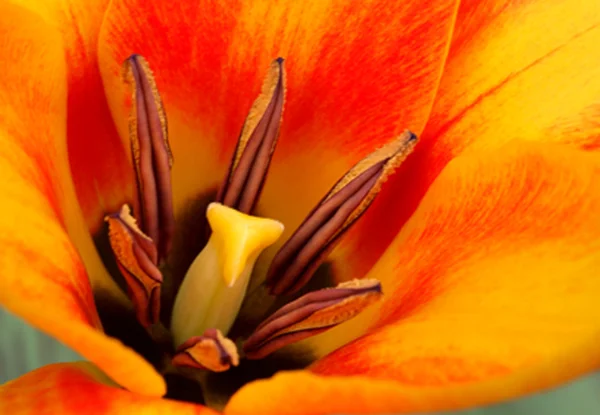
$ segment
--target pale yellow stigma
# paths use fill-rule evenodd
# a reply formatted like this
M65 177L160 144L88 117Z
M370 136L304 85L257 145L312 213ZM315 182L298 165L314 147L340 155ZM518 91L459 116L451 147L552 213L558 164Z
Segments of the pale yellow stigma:
M193 336L199 336L207 329L217 329L226 334L234 322L246 292L247 287L255 262L262 251L278 240L284 229L284 225L275 220L247 215L218 203L211 203L206 210L207 218L212 230L211 236L206 246L195 259L187 272L176 298L172 316L171 327L176 347Z
M206 213L208 221L213 232L214 242L216 244L218 260L220 269L227 286L232 287L248 265L253 263L263 250L278 240L284 229L283 224L275 220L247 215L218 203L211 203L208 207Z

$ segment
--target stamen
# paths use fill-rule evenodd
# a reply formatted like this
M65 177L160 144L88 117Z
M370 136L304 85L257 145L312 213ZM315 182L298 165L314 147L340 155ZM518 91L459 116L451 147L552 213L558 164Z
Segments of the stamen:
M125 204L119 213L107 216L105 220L108 224L109 241L116 258L120 270L126 281L129 295L134 305L137 317L140 322L144 327L148 327L158 321L160 309L160 291L162 280L162 274L156 265L157 253L156 247L152 240L139 229L134 218L130 214L130 208Z
M209 370L215 372L222 372L227 370L232 366L238 366L239 362L239 356L234 342L223 336L219 330L213 329L207 329L202 336L192 337L177 348L176 353L172 360L172 364L175 366Z
M243 126L227 177L219 190L216 201L233 208L243 213L251 213L261 193L278 137L284 107L285 85L285 77L282 58L278 58L271 65L270 71L264 81L261 93L255 101Z
M129 123L129 130L138 188L138 199L134 208L135 214L140 218L141 228L154 242L158 248L159 260L167 256L171 248L174 226L174 221L172 201L172 191L170 171L173 163L173 158L168 142L166 117L153 75L145 59L138 55L133 55L124 62L124 80L133 88L132 99L133 103Z
M172 313L171 328L176 346L190 337L199 335L209 328L216 328L226 334L235 320L242 303L254 265L260 253L280 237L284 228L279 221L247 215L217 203L211 203L207 209L207 218L212 230L211 236L207 244L193 262L186 274L177 295Z
M354 317L382 297L381 285L378 280L367 279L365 280L355 280L339 284L337 287L319 290L305 295L281 308L261 324L257 328L244 344L243 349L248 359L260 359L287 345L326 331Z
M400 137L374 152L359 162L347 173L343 176L304 221L275 256L268 272L266 282L272 294L278 295L296 293L308 282L318 267L344 234L368 208L389 176L404 160L412 151L417 140L415 135L406 130Z

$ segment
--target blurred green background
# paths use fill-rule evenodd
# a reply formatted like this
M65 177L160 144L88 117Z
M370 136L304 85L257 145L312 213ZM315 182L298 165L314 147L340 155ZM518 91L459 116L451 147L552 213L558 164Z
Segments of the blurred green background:
M81 360L81 357L70 349L28 325L18 318L0 308L0 384L43 365L51 363ZM454 412L447 412L447 414L476 415L600 415L600 373L579 380L556 390L507 403L484 408Z

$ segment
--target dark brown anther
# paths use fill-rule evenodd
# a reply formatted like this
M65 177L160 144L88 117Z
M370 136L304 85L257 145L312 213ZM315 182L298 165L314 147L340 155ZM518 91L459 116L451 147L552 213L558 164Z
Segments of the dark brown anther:
M244 344L243 348L247 358L252 359L260 359L287 345L323 332L351 319L377 300L382 296L381 286L378 280L366 279L364 280L355 280L339 284L337 287L319 290L305 295L281 308L261 324L257 328Z
M242 129L235 152L230 165L228 174L218 193L216 201L244 213L251 213L261 193L277 141L283 112L285 95L285 78L282 58L278 58L272 64L268 74L263 84L261 93L254 103Z
M153 75L145 59L138 55L133 55L124 62L124 80L132 86L132 107L129 123L129 129L132 153L136 172L138 195L134 211L140 222L140 227L158 247L158 260L164 259L170 251L174 229L174 219L172 199L171 170L173 159L168 140L166 115L156 85Z
M215 329L207 329L202 336L196 336L189 339L178 347L172 361L173 366L196 368L194 369L209 370L215 372L220 372L228 370L232 366L236 366L240 363L236 345L231 340L223 336L219 330Z
M160 292L162 281L162 275L156 264L157 260L157 250L152 240L139 229L134 218L130 214L130 208L125 204L119 213L110 215L105 218L108 225L109 242L117 260L117 263L126 282L128 294L133 303L138 321L146 328L157 322L159 318L160 308Z
M400 137L372 153L358 163L347 173L343 176L308 216L275 256L268 272L266 281L273 295L292 294L302 288L310 279L315 271L342 236L368 208L381 189L382 185L395 168L400 165L411 152L417 141L416 136L407 130Z

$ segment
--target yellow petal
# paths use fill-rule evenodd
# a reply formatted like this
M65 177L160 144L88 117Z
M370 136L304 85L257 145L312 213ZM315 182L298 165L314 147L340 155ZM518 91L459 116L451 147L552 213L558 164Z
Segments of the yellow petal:
M15 415L59 414L64 415L128 415L133 414L156 415L203 415L216 414L215 412L203 406L152 397L145 397L119 388L106 379L100 371L89 363L71 363L67 364L55 364L43 367L5 384L0 386L0 413Z
M81 216L69 176L65 144L66 104L65 64L60 35L36 16L22 8L4 3L0 7L0 64L4 69L0 78L0 177L0 193L3 199L0 211L0 244L2 251L0 258L0 304L96 363L113 379L132 390L152 395L161 395L165 388L163 380L145 360L116 340L106 337L102 332L89 281L82 263L66 231Z
M448 165L432 186L413 216L368 277L381 279L386 296L367 335L337 350L314 364L311 371L336 378L326 379L298 374L248 386L232 400L231 407L252 406L258 412L267 413L271 404L295 408L294 396L303 396L304 388L312 387L309 409L301 413L389 412L451 409L511 398L562 383L600 367L600 348L591 346L600 339L600 281L597 277L600 261L600 154L591 154L562 145L544 145L513 142L499 150L466 152ZM320 340L339 341L348 335L349 326L341 326L324 335ZM269 403L259 404L251 396L270 396ZM339 375L360 377L344 384ZM349 410L352 395L358 410ZM286 385L293 393L282 394Z

